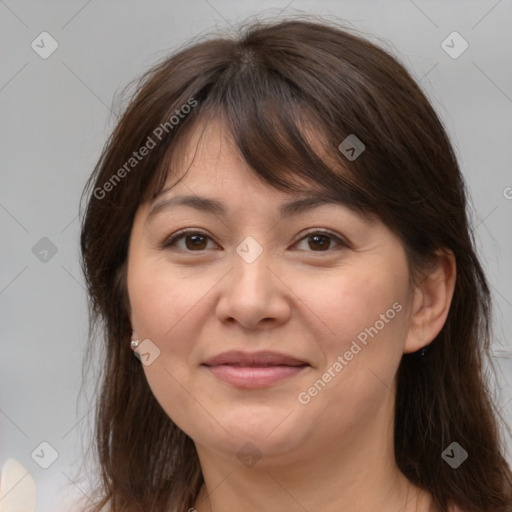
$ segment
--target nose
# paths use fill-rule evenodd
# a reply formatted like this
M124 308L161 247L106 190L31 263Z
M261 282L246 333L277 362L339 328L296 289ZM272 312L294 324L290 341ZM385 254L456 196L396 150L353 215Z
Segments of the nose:
M233 268L222 282L221 294L216 311L218 318L223 322L237 323L248 329L264 329L284 323L290 318L290 291L280 278L278 266L274 265L264 250L256 259L246 258L244 252L240 251L233 254Z

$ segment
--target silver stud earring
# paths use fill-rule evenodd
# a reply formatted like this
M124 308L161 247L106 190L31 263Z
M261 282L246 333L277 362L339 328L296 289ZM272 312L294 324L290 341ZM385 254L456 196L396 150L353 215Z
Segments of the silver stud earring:
M130 343L131 348L134 349L138 347L139 343L139 341L137 340L132 340Z
M419 357L423 358L429 353L430 347L431 346L427 345L416 352L416 353Z

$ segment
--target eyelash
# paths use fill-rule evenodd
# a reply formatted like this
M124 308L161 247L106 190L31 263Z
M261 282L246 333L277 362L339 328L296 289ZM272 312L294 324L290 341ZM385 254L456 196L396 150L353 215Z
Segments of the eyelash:
M196 251L192 251L187 249L174 249L175 244L180 240L184 238L188 235L194 234L203 236L213 241L211 237L205 233L196 229L187 228L176 233L164 241L161 247L162 249L179 250L188 253L202 253L206 251L205 249ZM333 249L330 248L324 251L307 251L305 252L320 253L327 253L333 250L343 248L350 248L350 244L348 242L331 232L326 230L314 230L306 233L294 243L294 245L312 235L322 235L334 240L338 243L338 246Z

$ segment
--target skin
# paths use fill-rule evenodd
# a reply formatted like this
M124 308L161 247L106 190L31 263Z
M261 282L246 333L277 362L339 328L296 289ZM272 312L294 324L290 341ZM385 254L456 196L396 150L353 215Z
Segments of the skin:
M413 486L396 467L393 451L393 432L396 373L403 353L417 351L435 338L446 320L455 282L455 263L452 253L439 253L437 268L411 289L404 245L380 220L364 218L340 204L327 204L300 215L280 219L278 205L299 196L275 190L257 178L237 152L220 121L211 121L202 135L198 128L174 158L165 193L154 202L180 194L194 194L215 198L228 206L227 218L179 205L149 217L153 203L142 204L137 211L130 239L127 280L134 339L150 339L161 355L143 369L154 395L166 413L195 443L205 481L194 507L198 512L231 510L344 512L367 511L433 511L430 495ZM309 362L310 367L289 379L262 389L243 389L221 381L201 364L207 359L228 350L275 350ZM299 402L298 394L307 390L350 348L357 335L377 322L395 302L403 307L306 405ZM195 228L206 236L196 249L190 239L180 239L175 247L161 247L165 240L182 228ZM253 263L247 263L235 250L248 235L254 238L264 251ZM324 240L328 248L321 248L310 235L323 228L350 242L350 247L339 246L335 239ZM236 455L248 442L252 456L262 456L249 468ZM185 178L172 188L188 168Z

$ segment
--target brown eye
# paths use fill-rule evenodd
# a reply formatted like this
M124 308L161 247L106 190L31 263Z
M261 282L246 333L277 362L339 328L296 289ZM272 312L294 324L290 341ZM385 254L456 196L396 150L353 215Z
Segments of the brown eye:
M194 234L196 235L187 235L183 238L185 238L185 244L187 248L191 250L196 249L204 249L206 245L205 241L206 237L203 237L205 236L198 234Z
M162 248L174 250L179 250L185 252L204 252L208 247L208 241L212 241L211 237L201 232L192 230L185 230L178 233L171 237L163 243ZM307 234L295 245L299 245L307 240L307 246L301 249L310 252L327 252L332 249L337 249L345 247L349 247L349 244L339 237L330 232L318 231L314 231ZM179 245L183 240L184 244ZM334 241L335 247L332 247Z
M309 241L309 247L314 250L318 249L322 251L323 250L328 249L330 244L330 237L329 237L325 235L320 235L316 234L318 235L311 235L308 237Z
M302 238L299 242L299 244L304 242L302 241L307 241L307 246L304 250L311 252L325 252L329 251L332 247L332 242L334 241L337 247L333 248L348 247L348 244L341 239L330 232L317 231L315 232L311 232Z
M163 245L164 248L172 248L176 247L180 250L191 252L200 252L206 249L208 241L212 239L210 237L200 232L189 230L191 231L183 231L167 240ZM184 239L184 246L179 246L177 243Z

